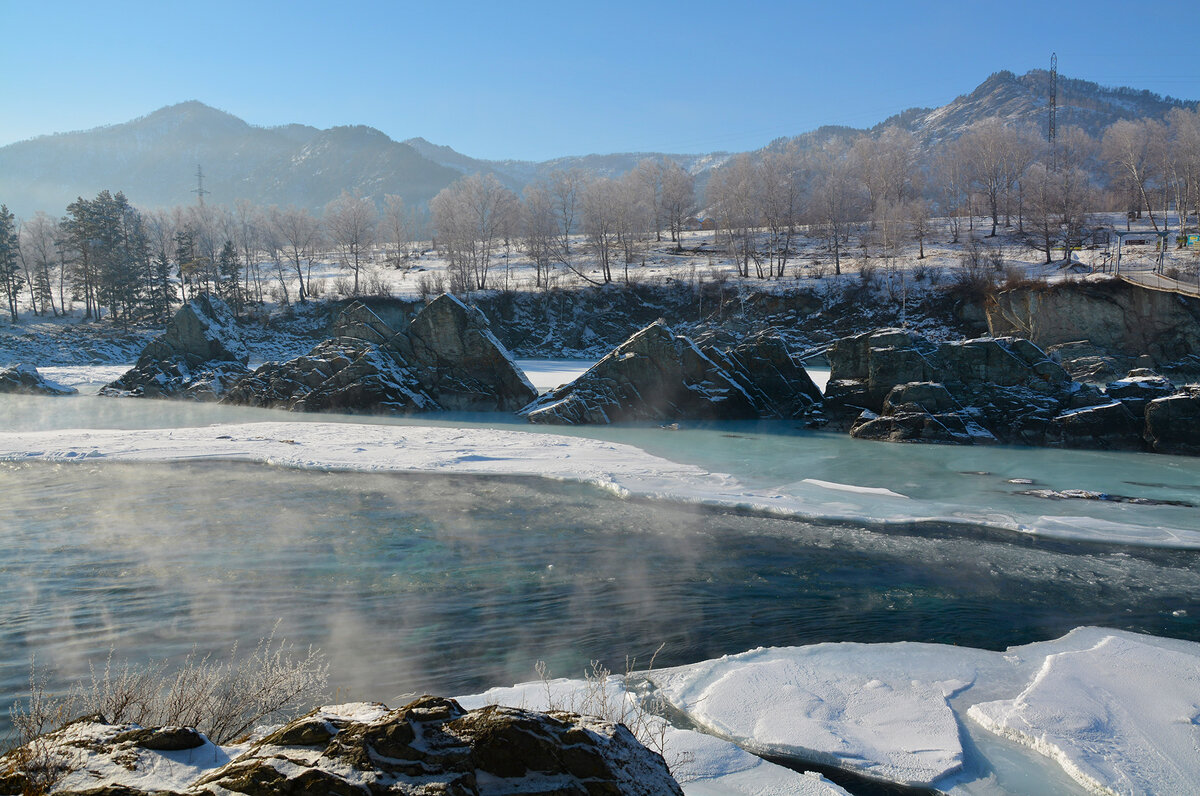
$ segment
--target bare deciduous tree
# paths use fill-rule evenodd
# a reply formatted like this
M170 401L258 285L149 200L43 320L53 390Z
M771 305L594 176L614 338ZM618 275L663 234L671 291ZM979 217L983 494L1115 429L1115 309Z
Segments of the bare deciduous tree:
M1136 121L1120 120L1107 128L1101 141L1102 155L1114 177L1123 183L1130 197L1138 203L1129 209L1138 214L1143 210L1147 212L1154 230L1159 230L1150 193L1157 187L1162 187L1162 174L1166 151L1165 146L1166 139L1165 126L1159 121L1142 119Z
M374 244L378 215L374 204L369 200L360 196L353 196L344 191L325 208L324 224L330 239L338 252L340 265L353 273L353 295L359 295L359 278L367 253Z
M290 206L282 210L275 207L271 208L269 215L271 229L294 269L298 282L298 296L301 303L307 301L306 283L303 262L306 258L310 263L315 256L315 250L320 241L320 223L307 209ZM285 281L281 272L280 281L286 296L286 288Z
M458 180L438 194L430 204L440 243L445 247L452 269L451 290L486 289L491 260L507 223L506 217L516 205L516 198L491 174L475 174Z

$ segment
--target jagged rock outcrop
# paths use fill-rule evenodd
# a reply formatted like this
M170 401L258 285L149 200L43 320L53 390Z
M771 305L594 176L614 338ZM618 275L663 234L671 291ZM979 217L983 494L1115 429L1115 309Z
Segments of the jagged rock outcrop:
M826 391L826 411L844 423L853 418L849 432L855 437L893 441L921 441L964 444L987 442L1088 447L1138 448L1141 444L1136 417L1122 402L1112 400L1097 388L1074 382L1060 365L1049 360L1041 348L1022 338L985 338L936 344L904 330L884 329L839 341L830 348L831 378Z
M0 370L0 393L10 393L32 395L61 396L77 394L77 389L46 380L33 365L20 363L6 369Z
M484 316L452 296L442 295L420 311L405 332L396 332L365 306L356 302L347 307L333 324L333 335L303 356L282 363L266 363L231 387L223 403L288 409L294 411L327 411L407 414L424 411L515 411L533 399L537 394L501 344L491 334Z
M201 400L217 400L236 381L247 373L248 352L241 340L233 314L225 303L215 296L200 295L185 303L168 322L165 333L154 339L144 348L134 368L100 390L101 395L166 398L183 397Z
M380 704L359 703L320 709L291 722L259 740L233 759L202 736L184 737L188 731L143 730L132 725L108 725L99 717L83 720L47 738L50 748L64 750L64 760L76 760L76 769L60 782L54 793L77 796L147 796L154 794L277 796L308 794L426 796L430 794L493 795L664 796L683 793L660 755L641 745L625 726L561 711L543 713L496 706L467 711L454 700L425 696L393 711ZM24 774L19 763L0 785L21 793ZM162 749L190 749L186 765Z
M477 308L466 305L453 295L444 294L422 309L409 324L406 337L395 342L414 366L423 387L442 408L451 411L516 411L535 398L537 393L503 346L492 333L487 319Z
M1016 288L1000 292L987 308L989 328L993 336L1020 335L1045 348L1087 341L1092 349L1075 357L1064 351L1062 361L1076 378L1108 382L1113 374L1101 359L1106 356L1114 359L1112 367L1121 372L1136 364L1129 361L1147 355L1157 364L1166 364L1200 352L1200 300L1169 292L1153 290L1112 278L1099 277L1076 282ZM1093 378L1088 375L1089 368L1098 370Z
M831 378L826 391L825 413L849 428L853 437L878 440L971 444L992 442L1099 449L1138 450L1200 454L1200 387L1178 392L1172 383L1149 369L1136 369L1102 389L1072 380L1063 368L1030 341L1019 338L986 338L937 344L904 330L884 329L837 341L829 350Z
M821 392L802 365L792 357L782 339L770 330L723 350L708 346L703 349L704 353L721 366L750 396L760 418L802 418L824 399Z
M898 442L908 441L965 444L997 442L996 438L976 421L950 394L943 384L933 382L912 382L895 386L884 400L881 415L865 410L852 428L852 434L858 438Z
M805 416L820 400L820 393L802 367L793 361L779 337L765 333L724 351L709 347L703 350L688 338L676 335L660 320L640 330L571 383L554 390L521 411L531 422L550 424L601 424L625 421L725 420Z
M1145 407L1145 439L1151 450L1162 453L1190 455L1200 455L1200 386L1190 385L1178 393L1165 397L1152 400Z

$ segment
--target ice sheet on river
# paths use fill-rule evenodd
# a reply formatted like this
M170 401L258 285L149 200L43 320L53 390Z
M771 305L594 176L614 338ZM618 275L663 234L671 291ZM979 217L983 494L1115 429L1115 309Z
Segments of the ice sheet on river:
M805 478L771 488L748 487L732 476L658 457L631 445L593 438L473 426L456 427L314 422L260 422L160 429L64 429L40 431L0 431L0 461L100 459L147 461L215 459L251 461L297 467L374 471L415 471L489 475L529 475L594 484L620 495L669 499L798 518L886 524L930 521L982 526L1080 541L1200 549L1200 529L1175 527L1162 521L1138 522L1139 514L1123 513L1117 522L1091 517L1020 513L908 496L902 491L826 479Z
M704 729L752 751L837 767L873 778L912 785L978 792L970 781L994 774L994 766L959 737L962 730L976 737L990 730L1050 758L1087 789L1103 793L1181 793L1190 791L1200 779L1200 644L1095 628L1079 628L1061 639L993 652L930 644L822 644L805 647L761 649L650 674L668 701Z

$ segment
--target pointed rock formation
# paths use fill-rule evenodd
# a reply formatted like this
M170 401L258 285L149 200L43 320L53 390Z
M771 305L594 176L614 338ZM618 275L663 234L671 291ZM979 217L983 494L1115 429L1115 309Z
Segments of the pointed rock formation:
M723 420L802 417L820 401L820 394L803 368L794 362L777 336L767 333L723 352L712 348L702 350L688 338L676 335L660 320L637 332L570 384L556 389L521 411L531 422L551 424L600 424L627 421Z
M233 314L222 300L214 296L202 294L185 303L168 322L166 332L147 344L134 368L100 390L101 395L162 398L185 397L200 400L217 400L232 383L247 373L248 352L241 340Z
M267 363L235 384L222 401L226 403L313 412L320 411L405 414L426 411L516 411L537 395L503 346L494 338L482 313L445 294L421 310L405 332L396 332L359 301L349 305L333 324L333 335L303 356L281 363Z

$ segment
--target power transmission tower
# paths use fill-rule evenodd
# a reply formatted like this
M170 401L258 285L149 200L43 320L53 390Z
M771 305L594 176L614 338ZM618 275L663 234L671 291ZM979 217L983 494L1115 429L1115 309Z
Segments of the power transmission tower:
M197 195L199 206L204 206L204 196L209 193L203 186L203 174L201 166L198 164L196 173L197 183L197 188L191 191Z
M1056 131L1057 93L1057 54L1052 52L1050 75L1049 110L1048 137L1052 153L1052 165L1057 168L1056 149Z

